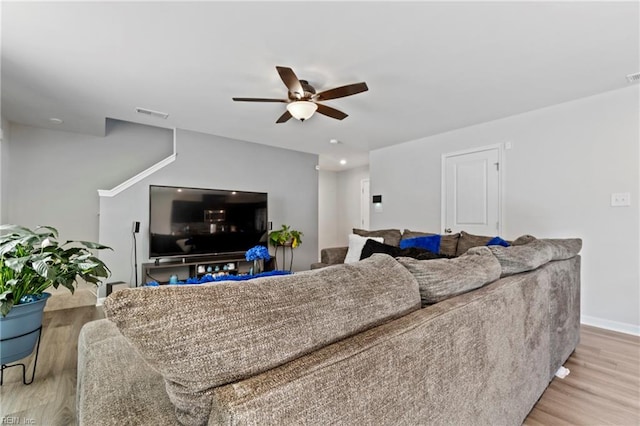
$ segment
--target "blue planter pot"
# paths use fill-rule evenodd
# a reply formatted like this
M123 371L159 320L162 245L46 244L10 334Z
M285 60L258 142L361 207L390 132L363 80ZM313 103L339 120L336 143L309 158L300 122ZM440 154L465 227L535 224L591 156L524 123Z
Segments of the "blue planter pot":
M0 317L0 364L4 365L26 357L32 353L40 333L35 332L42 324L43 310L47 301L51 294L47 293L43 293L41 298L32 302L13 306L6 317Z

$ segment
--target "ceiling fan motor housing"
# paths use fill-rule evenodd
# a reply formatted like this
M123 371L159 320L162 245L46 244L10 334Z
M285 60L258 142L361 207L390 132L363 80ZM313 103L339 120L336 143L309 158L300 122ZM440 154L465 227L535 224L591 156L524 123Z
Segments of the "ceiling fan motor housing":
M315 88L308 83L308 81L304 80L299 80L304 92L300 98L300 95L299 97L297 91L296 93L288 92L289 98L291 100L311 99L316 93L316 92Z

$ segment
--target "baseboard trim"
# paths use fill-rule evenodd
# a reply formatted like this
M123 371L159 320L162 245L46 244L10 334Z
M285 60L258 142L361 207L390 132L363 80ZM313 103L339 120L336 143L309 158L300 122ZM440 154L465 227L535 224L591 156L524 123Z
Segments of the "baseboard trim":
M582 315L581 318L581 323L587 325L632 335L640 336L640 326L616 321L608 320L590 316Z
M98 297L96 302L96 306L102 306L106 297Z

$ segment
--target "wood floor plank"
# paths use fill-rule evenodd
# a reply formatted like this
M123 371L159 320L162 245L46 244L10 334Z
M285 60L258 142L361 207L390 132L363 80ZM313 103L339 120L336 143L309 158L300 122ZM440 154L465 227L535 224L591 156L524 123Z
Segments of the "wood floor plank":
M77 341L81 327L87 322L104 317L102 308L90 306L44 312L43 320L43 331L35 379L31 385L23 385L21 368L17 367L5 370L4 383L0 390L0 419L15 417L20 419L21 425L27 419L37 425L56 426L66 426L76 424L75 399L77 368ZM33 368L34 356L32 356L20 361L26 363L29 374Z
M640 426L640 338L588 326L581 326L581 343L564 365L572 371L566 379L555 378L529 414L524 424L528 426L601 425ZM32 419L37 425L64 426L75 424L75 399L77 364L77 340L80 329L86 322L104 317L101 307L90 306L56 311L45 312L41 351L34 383L28 386L22 385L20 368L5 370L5 383L0 389L0 418L17 417L21 419ZM26 360L31 368L32 356Z

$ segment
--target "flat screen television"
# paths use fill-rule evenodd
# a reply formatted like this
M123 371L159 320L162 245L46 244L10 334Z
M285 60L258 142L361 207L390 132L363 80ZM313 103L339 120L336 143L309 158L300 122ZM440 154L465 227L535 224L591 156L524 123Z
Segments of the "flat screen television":
M155 258L218 255L243 253L257 244L267 245L268 224L267 213L268 193L164 186L151 185L149 192L149 258Z

